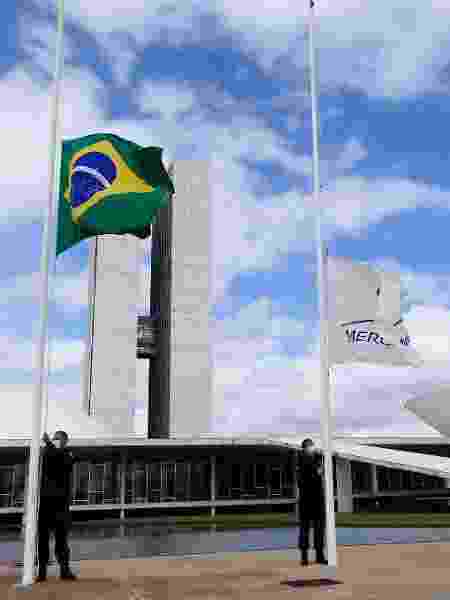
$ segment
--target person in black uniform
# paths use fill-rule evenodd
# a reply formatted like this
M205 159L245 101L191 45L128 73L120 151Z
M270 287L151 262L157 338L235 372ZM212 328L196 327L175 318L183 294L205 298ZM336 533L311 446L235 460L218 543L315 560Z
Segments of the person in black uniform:
M308 566L308 557L310 530L314 530L314 546L316 553L316 561L320 564L327 564L324 554L325 532L325 501L323 475L323 456L315 449L314 442L310 439L305 439L302 443L302 449L298 473L298 480L300 491L299 505L300 519L300 528L298 544L301 552L301 562L303 566Z
M68 434L63 431L56 431L52 442L46 432L42 438L46 446L43 450L39 513L38 518L38 561L39 565L37 582L46 581L49 558L49 544L50 532L54 531L55 541L55 555L60 567L60 575L62 579L69 580L76 579L69 566L70 553L68 543L68 535L70 527L70 505L71 499L72 477L74 458L71 452L66 448L68 441Z

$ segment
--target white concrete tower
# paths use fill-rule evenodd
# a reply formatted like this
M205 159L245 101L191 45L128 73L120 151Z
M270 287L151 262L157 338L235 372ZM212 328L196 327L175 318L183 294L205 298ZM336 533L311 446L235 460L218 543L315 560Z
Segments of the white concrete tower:
M107 235L91 240L91 247L89 269L89 312L90 328L84 377L84 411L111 427L111 432L117 435L134 434L134 424L132 410L136 397L136 345L137 315L140 287L142 242L133 236L119 236Z
M169 206L161 211L153 229L151 292L152 312L159 312L159 319L155 323L157 330L157 352L154 358L150 359L148 427L149 437L189 436L209 433L211 428L212 406L212 371L210 341L210 236L211 231L209 166L206 161L178 161L174 166L174 182L176 193Z
M149 361L149 383L146 389L138 389L136 384L137 350L137 313L141 286L142 242L132 236L99 236L91 254L90 267L90 302L91 328L85 380L84 411L110 425L114 434L121 435L133 434L132 406L148 402L148 436L162 438L210 433L212 406L212 372L209 323L210 313L210 192L208 163L201 161L179 161L174 166L174 181L176 193L167 206L160 211L152 229L152 259L150 296L152 313L157 317L149 322L151 343L146 353L143 343L139 347L139 360Z

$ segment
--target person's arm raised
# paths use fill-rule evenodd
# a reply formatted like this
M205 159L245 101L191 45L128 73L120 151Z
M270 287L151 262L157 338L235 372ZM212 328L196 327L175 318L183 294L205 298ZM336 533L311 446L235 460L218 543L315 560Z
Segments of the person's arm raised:
M53 442L51 441L49 436L47 432L44 432L43 437L42 435L42 440L47 448L53 448L54 446Z

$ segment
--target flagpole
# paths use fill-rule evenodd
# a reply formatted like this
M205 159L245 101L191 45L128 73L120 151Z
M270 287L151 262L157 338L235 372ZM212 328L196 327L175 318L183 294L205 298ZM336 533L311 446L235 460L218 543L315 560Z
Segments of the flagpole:
M332 435L330 395L330 379L328 350L327 279L327 253L322 233L322 208L320 202L319 140L319 130L317 96L316 63L314 39L315 13L314 8L315 4L314 0L310 0L309 39L309 52L313 146L313 201L316 215L317 278L320 336L320 382L322 445L324 456L324 466L326 517L326 554L329 567L337 567L336 531L334 501L334 485L332 451Z
M36 380L32 408L32 435L30 447L29 469L27 487L26 518L24 548L24 563L22 579L22 586L29 586L33 584L34 566L36 555L36 543L39 491L39 466L42 420L45 396L46 372L46 353L48 334L49 276L51 256L55 251L53 229L55 225L55 200L57 185L56 177L58 172L57 161L60 157L59 140L59 111L64 58L63 36L64 32L64 0L58 0L57 9L57 29L54 86L51 108L50 121L49 160L49 182L47 214L44 222L41 258L40 315L38 337L36 348Z
M89 326L83 376L84 378L84 387L83 400L86 413L90 416L94 416L92 402L93 380L93 350L95 327L96 292L97 284L97 270L98 248L98 236L96 236L90 243L88 267L88 296L89 318Z

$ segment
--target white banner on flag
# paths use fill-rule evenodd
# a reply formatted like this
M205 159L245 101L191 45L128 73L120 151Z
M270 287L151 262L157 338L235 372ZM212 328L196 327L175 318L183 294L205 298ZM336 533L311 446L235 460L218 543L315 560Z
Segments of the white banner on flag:
M328 275L328 290L329 342L330 364L357 363L372 363L396 366L420 366L422 362L418 354L412 346L408 332L401 318L400 301L400 278L398 274L379 271L370 266L341 258L329 258L327 267Z

